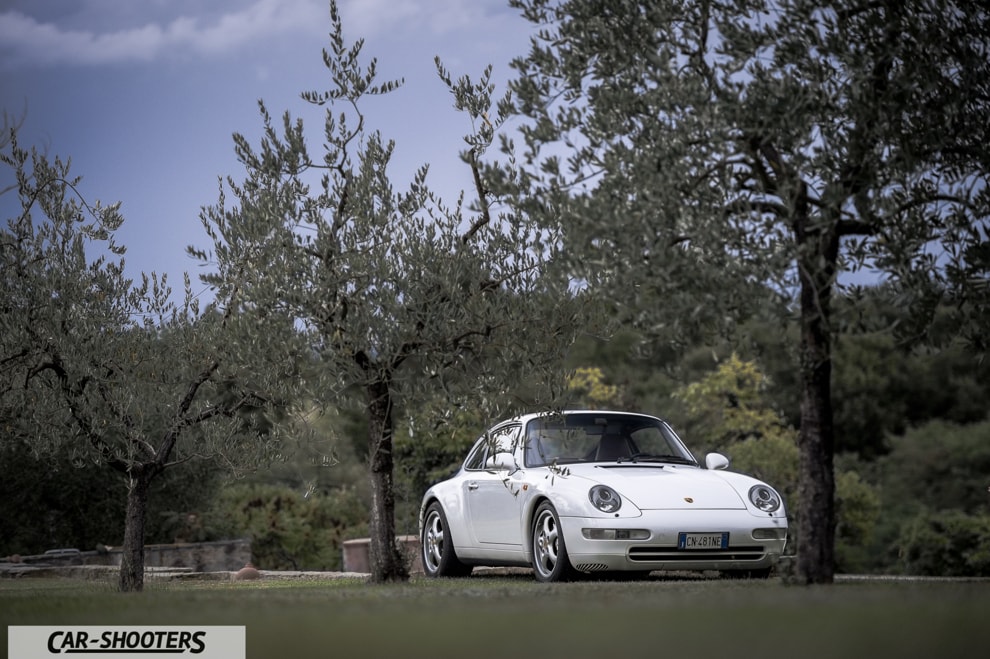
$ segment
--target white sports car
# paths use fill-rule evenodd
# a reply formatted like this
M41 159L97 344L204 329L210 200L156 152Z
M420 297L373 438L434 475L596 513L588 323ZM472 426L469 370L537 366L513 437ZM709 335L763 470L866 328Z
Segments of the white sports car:
M658 570L718 570L745 576L769 576L785 545L788 525L783 500L772 487L747 475L726 471L728 459L711 452L702 467L666 422L651 416L623 412L571 411L555 414L530 414L504 421L483 433L456 475L429 488L424 497L420 514L421 559L427 576L467 576L474 566L531 566L538 581L563 581L584 573L647 573Z

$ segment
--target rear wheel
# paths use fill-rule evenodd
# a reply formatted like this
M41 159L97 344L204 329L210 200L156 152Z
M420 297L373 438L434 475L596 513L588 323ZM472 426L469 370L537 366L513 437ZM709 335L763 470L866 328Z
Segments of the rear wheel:
M473 567L462 564L457 558L451 538L447 521L440 503L434 502L426 509L421 537L421 545L422 561L425 574L430 577L451 577L466 576L471 573Z
M556 582L573 580L578 574L570 564L558 516L551 503L544 501L538 508L535 516L532 533L533 555L533 568L537 580L543 582Z

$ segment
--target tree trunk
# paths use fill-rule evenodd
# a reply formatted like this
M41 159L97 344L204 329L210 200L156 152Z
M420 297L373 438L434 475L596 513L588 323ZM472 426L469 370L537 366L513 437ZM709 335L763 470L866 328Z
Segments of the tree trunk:
M395 505L393 482L393 430L391 393L388 382L379 380L368 386L369 451L371 481L373 498L371 515L370 544L371 580L378 583L407 581L409 576L407 567L396 541L394 513Z
M138 592L143 590L144 574L144 542L148 495L153 471L136 466L131 470L129 483L119 583L119 590L123 592Z
M834 576L835 489L833 412L831 397L831 356L830 303L832 285L837 261L838 239L833 229L808 230L809 219L805 208L799 211L799 221L794 225L799 255L801 334L800 338L801 418L799 437L799 477L798 536L796 578L806 584L832 583Z

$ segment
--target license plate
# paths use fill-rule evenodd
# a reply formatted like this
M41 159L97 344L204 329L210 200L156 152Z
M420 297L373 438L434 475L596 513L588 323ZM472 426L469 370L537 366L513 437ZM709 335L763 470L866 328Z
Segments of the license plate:
M678 548L688 550L724 549L728 547L729 537L729 532L715 533L687 533L683 532L678 534Z

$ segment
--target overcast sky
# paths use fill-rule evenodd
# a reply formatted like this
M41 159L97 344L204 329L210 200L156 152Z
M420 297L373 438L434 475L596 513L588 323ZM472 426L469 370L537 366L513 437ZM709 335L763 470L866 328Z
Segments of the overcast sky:
M182 290L182 272L189 272L197 289L196 264L184 254L187 244L209 247L199 219L199 208L216 202L219 176L244 177L233 153L231 134L237 132L256 138L261 126L256 100L263 99L273 115L305 110L299 92L327 89L321 55L329 29L329 0L0 0L0 105L8 114L27 116L19 138L22 145L37 145L52 154L71 158L73 174L83 176L82 190L89 200L121 201L125 223L118 240L127 246L127 274L166 272L175 291ZM432 183L449 198L470 182L457 155L470 124L451 107L451 98L436 75L432 58L438 54L454 75L469 74L475 79L490 62L503 92L510 58L526 51L531 28L504 0L339 0L346 40L365 38L364 56L379 59L380 80L405 78L404 88L367 106L373 126L397 141L394 175L404 181L419 164L430 163ZM0 199L5 220L9 215L10 194ZM0 188L9 184L9 170L4 170ZM311 122L313 135L323 127Z

